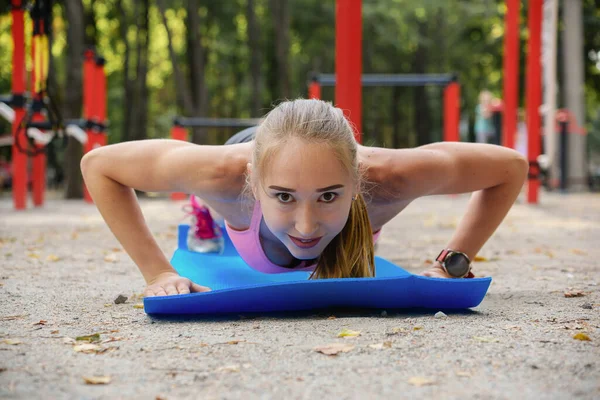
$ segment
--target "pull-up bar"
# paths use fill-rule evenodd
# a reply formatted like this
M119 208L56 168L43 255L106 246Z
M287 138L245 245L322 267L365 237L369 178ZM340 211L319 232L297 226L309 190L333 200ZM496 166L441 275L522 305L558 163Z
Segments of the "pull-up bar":
M174 117L173 122L174 126L185 127L212 127L235 128L244 128L258 125L261 121L261 119L251 118L214 118L192 117L189 118L185 117Z
M460 87L455 74L361 74L360 79L361 87L374 87L378 86L393 87L403 86L408 87L431 85L444 86L444 141L459 141L460 101ZM336 86L337 80L335 74L316 74L313 78L309 86L309 98L321 99L321 87L326 86ZM355 132L355 134L359 143L361 131ZM357 121L353 118L353 122L356 127ZM348 113L350 110L343 109ZM338 107L343 108L339 103Z
M456 75L452 74L363 74L361 77L361 83L363 87L376 86L416 86L433 85L444 86L457 81ZM313 77L313 81L318 83L324 87L336 85L336 78L334 74L318 74Z

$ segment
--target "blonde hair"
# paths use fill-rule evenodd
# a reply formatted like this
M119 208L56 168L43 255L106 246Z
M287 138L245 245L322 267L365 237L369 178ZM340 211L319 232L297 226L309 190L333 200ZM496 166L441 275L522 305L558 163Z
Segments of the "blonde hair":
M300 139L308 143L327 144L346 170L350 173L357 188L362 189L364 185L363 171L360 171L357 154L358 147L354 137L353 130L341 109L333 107L330 103L319 100L298 99L283 102L269 112L257 129L252 158L254 182L247 181L248 185L257 185L256 177L260 177L275 153L291 139ZM371 277L375 275L374 260L374 247L371 227L364 198L360 193L352 203L348 219L343 229L327 246L319 257L311 278L332 278Z

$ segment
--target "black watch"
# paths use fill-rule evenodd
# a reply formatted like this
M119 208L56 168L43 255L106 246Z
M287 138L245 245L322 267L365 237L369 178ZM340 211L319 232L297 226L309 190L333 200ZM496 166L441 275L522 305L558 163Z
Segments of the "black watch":
M468 275L471 269L471 262L468 256L461 252L449 249L443 249L440 253L436 259L450 276L456 278L462 278Z

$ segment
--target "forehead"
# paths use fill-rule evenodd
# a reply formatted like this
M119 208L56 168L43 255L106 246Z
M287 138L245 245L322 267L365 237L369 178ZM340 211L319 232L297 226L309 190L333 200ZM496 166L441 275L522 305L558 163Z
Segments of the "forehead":
M352 178L350 172L346 170L329 146L319 143L307 143L300 140L293 140L280 147L269 160L269 164L264 166L264 182L265 186L275 185L302 190L303 188L311 189L329 186L335 184L349 184Z

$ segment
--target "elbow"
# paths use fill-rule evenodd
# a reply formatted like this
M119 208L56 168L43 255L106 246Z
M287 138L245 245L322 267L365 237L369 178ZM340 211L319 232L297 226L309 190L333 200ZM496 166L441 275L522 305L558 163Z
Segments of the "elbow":
M515 180L522 184L525 182L529 173L529 162L527 158L521 154L514 150L514 159L513 161L515 173Z
M88 175L94 168L94 161L97 157L97 152L98 154L99 149L94 149L83 156L80 162L80 168L82 175L85 181L86 175Z

